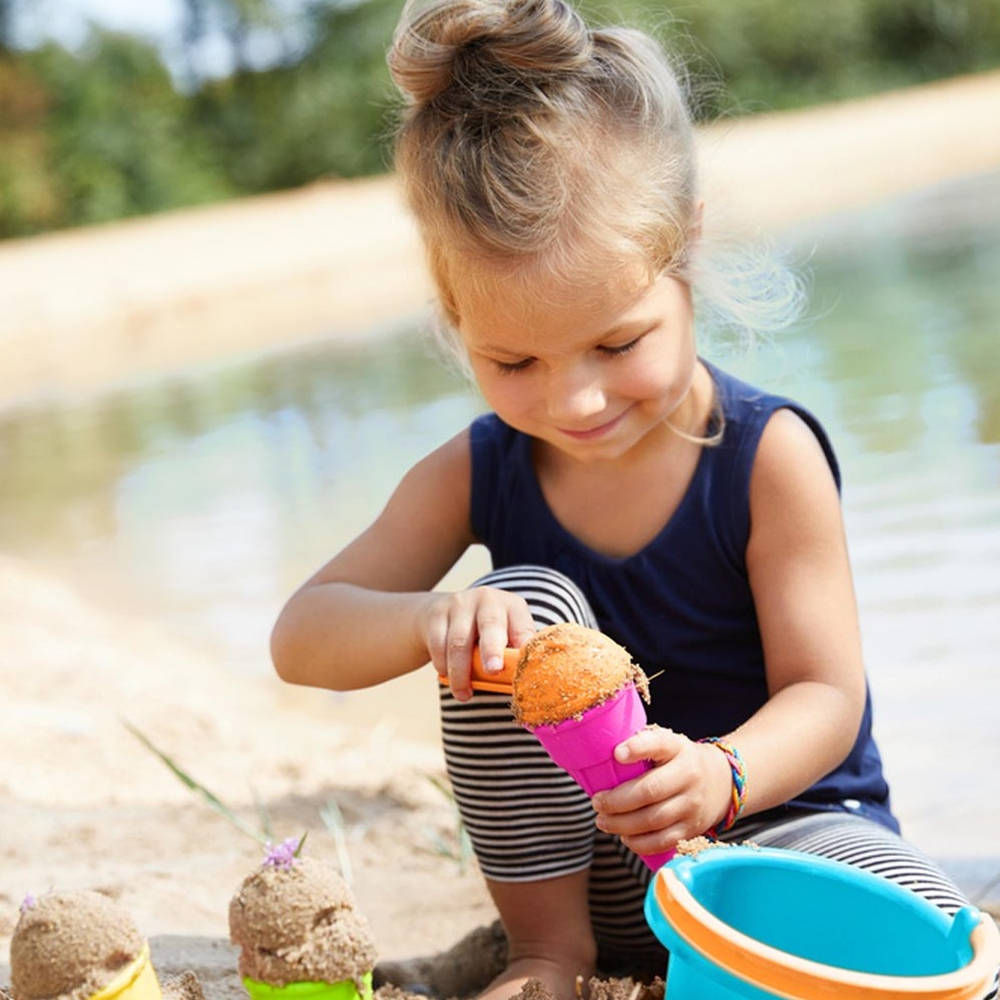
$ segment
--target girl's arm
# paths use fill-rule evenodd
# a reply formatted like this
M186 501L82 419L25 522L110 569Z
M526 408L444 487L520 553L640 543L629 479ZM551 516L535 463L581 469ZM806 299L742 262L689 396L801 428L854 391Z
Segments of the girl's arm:
M467 430L426 457L407 473L374 523L300 587L281 612L271 635L272 656L278 675L292 683L343 690L368 687L416 669L432 659L440 673L449 675L457 697L469 697L468 676L472 648L479 640L485 660L493 647L498 657L511 639L521 642L523 631L531 631L531 617L521 600L484 588L449 595L430 591L475 540L470 525L471 457Z
M814 433L790 410L779 410L769 421L760 444L751 479L751 533L746 559L763 643L769 701L733 733L720 733L741 751L748 776L747 814L787 802L844 760L856 739L864 708L865 684L857 613L838 492L828 464ZM633 782L594 798L600 827L623 836L629 847L643 854L664 850L719 823L726 816L732 788L728 762L716 748L664 730L646 730L619 747L622 760L651 759L662 765Z
M778 410L765 429L751 479L751 532L747 561L763 644L770 700L730 737L745 758L748 773L753 773L752 812L786 802L841 763L854 745L864 709L866 687L857 609L839 496L829 466L813 431L790 410Z

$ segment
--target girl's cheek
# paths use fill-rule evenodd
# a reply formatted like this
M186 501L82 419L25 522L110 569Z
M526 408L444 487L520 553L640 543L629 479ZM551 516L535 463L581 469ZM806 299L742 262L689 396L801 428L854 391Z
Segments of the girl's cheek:
M494 371L483 373L482 377L478 378L480 389L485 399L494 409L507 408L521 408L539 392L538 381L527 372L507 373Z

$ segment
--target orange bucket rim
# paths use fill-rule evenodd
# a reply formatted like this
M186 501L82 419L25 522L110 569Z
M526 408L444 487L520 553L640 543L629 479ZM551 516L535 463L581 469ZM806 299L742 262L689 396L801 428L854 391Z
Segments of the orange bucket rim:
M923 1000L976 1000L992 982L1000 954L1000 930L987 915L980 913L980 919L970 936L973 958L959 970L926 976L904 977L842 969L797 956L759 941L731 927L700 904L669 865L655 875L654 897L661 911L677 933L690 947L724 971L753 986L789 1000L811 1000L816 997L834 995L852 1000L888 1000L892 998L919 998Z

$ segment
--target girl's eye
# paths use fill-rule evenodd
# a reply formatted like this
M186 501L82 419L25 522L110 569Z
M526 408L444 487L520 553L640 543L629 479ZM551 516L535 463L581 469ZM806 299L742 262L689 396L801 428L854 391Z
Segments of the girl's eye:
M529 357L516 362L502 362L495 359L492 360L493 365L503 374L513 374L527 369L534 362L534 358Z
M621 345L611 346L603 345L598 347L598 350L608 356L620 356L628 353L638 347L643 338L641 336Z

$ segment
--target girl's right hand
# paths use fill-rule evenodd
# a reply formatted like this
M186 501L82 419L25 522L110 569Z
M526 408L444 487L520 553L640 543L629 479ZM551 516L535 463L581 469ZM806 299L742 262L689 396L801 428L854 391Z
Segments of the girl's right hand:
M503 590L487 587L476 587L452 593L432 593L422 620L423 637L432 663L439 674L447 680L455 698L461 702L472 698L471 674L473 649L478 645L486 673L500 673L504 664L504 650L509 647L520 648L537 630L524 598Z

